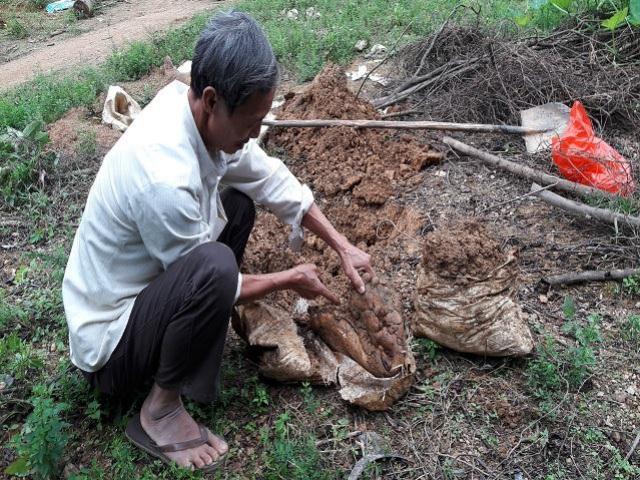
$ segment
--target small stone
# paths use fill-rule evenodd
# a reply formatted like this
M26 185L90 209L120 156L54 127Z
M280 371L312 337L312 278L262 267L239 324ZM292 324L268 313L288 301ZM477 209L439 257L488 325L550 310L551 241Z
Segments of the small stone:
M626 390L626 394L627 393L632 396L636 394L637 390L635 386L633 385L629 385Z
M291 20L297 20L299 16L299 12L297 9L293 8L286 12L286 17Z
M621 403L625 403L627 396L627 395L625 392L621 391L617 391L616 393L615 391L614 397L613 397L615 401Z
M306 9L306 16L313 19L320 18L321 16L320 12L315 9L315 7L310 7Z
M549 303L548 302L548 297L545 295L541 294L540 296L539 294L539 299L540 303L545 304Z
M376 44L371 47L369 53L365 56L370 57L379 57L383 55L387 52L387 47L381 44Z
M359 52L361 52L365 50L367 48L368 44L367 40L362 39L362 40L357 41L354 47L355 50Z
M66 465L65 466L63 470L63 476L66 480L67 479L73 476L78 475L80 471L78 467L71 463L70 463Z
M614 431L613 433L612 431L611 437L614 442L619 443L621 440L622 439L620 434L618 431Z

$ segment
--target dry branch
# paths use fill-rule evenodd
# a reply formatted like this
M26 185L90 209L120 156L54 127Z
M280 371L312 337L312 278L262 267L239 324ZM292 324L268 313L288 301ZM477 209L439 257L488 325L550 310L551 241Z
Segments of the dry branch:
M614 269L616 270L600 271L593 271L573 272L546 277L542 280L549 285L565 285L588 282L601 281L618 281L631 276L640 275L640 269Z
M616 197L607 192L591 187L572 182L543 172L538 170L509 161L470 146L464 143L449 137L444 137L442 141L458 152L475 157L484 163L509 172L532 181L546 186L555 184L555 188L570 193L576 194L583 197L595 196L599 195L601 196Z
M591 206L565 198L550 191L542 190L540 186L533 182L530 190L539 198L548 204L564 210L578 217L594 218L600 221L611 224L617 227L621 225L627 225L631 227L640 228L640 218L621 214L608 209L604 209Z
M629 28L616 30L615 41L611 33L595 28L590 24L577 21L571 26L564 24L561 29L543 37L516 39L500 30L468 25L445 24L444 28L416 43L408 46L397 56L398 69L402 71L387 96L373 101L376 106L401 99L409 102L408 108L417 108L420 104L424 117L456 122L514 123L518 120L520 111L538 105L551 102L570 103L577 99L581 100L595 121L601 125L612 122L625 128L638 128L640 124L640 110L634 107L640 102L640 30ZM463 71L454 72L453 68L462 65L469 67ZM421 82L425 83L419 90L407 91Z

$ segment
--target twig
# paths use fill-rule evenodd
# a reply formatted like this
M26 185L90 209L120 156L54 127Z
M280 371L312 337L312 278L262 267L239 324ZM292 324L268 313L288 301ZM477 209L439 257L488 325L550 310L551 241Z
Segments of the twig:
M549 191L542 191L539 185L532 183L531 190L535 195L546 203L566 211L578 217L594 218L606 223L613 224L616 228L621 224L625 224L632 227L640 228L640 217L635 217L618 213L611 210L594 207L568 199Z
M465 66L455 67L448 71L446 69L443 73L436 77L431 77L423 82L417 84L401 92L377 99L373 100L371 103L378 109L386 107L401 101L435 83L443 78L454 77L475 69L476 67L476 63L481 59L480 57L470 60Z
M640 275L640 269L614 269L616 270L600 271L593 271L573 272L546 277L542 280L549 285L567 285L585 282L598 281L623 280L625 278L636 275Z
M530 191L524 194L508 200L495 204L489 206L476 213L481 214L490 209L491 209L518 201L533 195L539 191L551 189L555 187L558 183L553 183L541 188L535 192Z
M601 190L566 180L523 165L518 164L501 158L470 146L464 143L449 137L444 137L442 141L454 149L464 154L472 156L480 160L484 163L527 179L539 184L547 185L554 184L556 189L579 195L583 197L588 197L596 195L605 196L612 198L617 198L617 196Z
M373 73L388 60L395 51L400 41L412 25L414 20L412 19L407 25L388 52L384 59L383 59L374 67L367 73L362 81L356 94L356 99L358 98L366 82Z
M382 114L380 118L384 120L385 119L403 116L406 116L418 113L420 113L419 111L414 109L409 109L411 110L406 110L395 112L385 113L387 114Z
M429 46L422 56L418 67L413 75L414 78L418 76L423 67L427 57L429 56L433 49L438 38L442 33L453 16L460 8L467 8L467 6L463 4L459 4L453 9L434 35L433 36Z
M361 476L368 464L377 461L381 459L396 459L404 461L409 463L409 460L405 457L400 455L394 454L368 454L363 457L356 463L348 477L348 480L357 480Z
M640 442L640 430L639 430L630 448L625 457L625 460L629 460L631 456L637 447Z

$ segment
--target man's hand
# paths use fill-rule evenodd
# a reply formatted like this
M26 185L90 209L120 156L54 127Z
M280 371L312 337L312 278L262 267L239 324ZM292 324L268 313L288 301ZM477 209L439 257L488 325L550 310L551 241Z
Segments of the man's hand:
M369 274L374 278L375 276L371 264L371 258L368 254L351 244L343 235L339 234L320 210L316 204L314 203L302 220L302 225L312 231L321 238L337 252L340 257L344 271L356 290L361 294L365 292L365 285L358 271L363 270Z
M369 274L373 278L376 276L372 268L370 255L351 244L347 242L343 248L338 251L340 256L344 272L351 281L355 289L361 294L365 293L365 284L359 273L359 270L363 270Z
M313 264L301 264L291 269L283 271L259 275L246 274L242 276L242 283L238 303L243 303L260 298L274 291L283 290L293 290L304 298L311 299L315 298L319 296L323 296L335 304L339 304L339 300L322 282L319 276L317 267Z
M335 304L339 304L340 302L337 296L330 291L321 281L316 265L312 264L302 264L293 268L294 274L289 288L297 293L304 298L309 299L313 299L319 296L323 296Z

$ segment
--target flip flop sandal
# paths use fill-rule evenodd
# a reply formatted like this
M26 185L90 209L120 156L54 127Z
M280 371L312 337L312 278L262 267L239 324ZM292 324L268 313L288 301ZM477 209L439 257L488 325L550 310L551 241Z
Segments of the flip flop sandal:
M135 445L149 454L157 458L170 465L176 465L175 461L166 456L165 453L170 452L176 452L198 447L208 442L208 433L206 428L199 423L200 437L188 441L158 446L148 435L144 430L141 424L139 414L136 414L128 423L125 432L126 437ZM220 465L221 459L201 468L193 467L198 471L208 473L213 471Z

